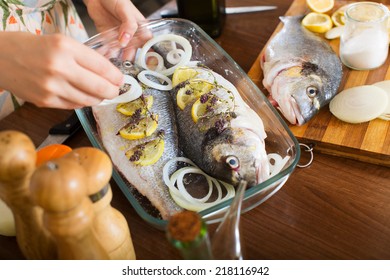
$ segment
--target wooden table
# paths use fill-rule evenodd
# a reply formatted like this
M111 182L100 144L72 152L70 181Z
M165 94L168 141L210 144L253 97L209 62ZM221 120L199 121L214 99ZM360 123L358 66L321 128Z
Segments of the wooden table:
M314 160L311 166L303 169L297 168L282 189L266 202L242 216L241 225L246 259L390 259L390 168L322 154L314 152ZM284 15L292 1L279 0L267 1L245 0L227 0L227 6L264 5L278 5L278 10L259 13L227 16L222 35L216 40L244 70L248 71L279 22L278 16ZM138 216L114 182L112 182L114 197L112 205L123 213L129 223L134 245L138 259L179 259L180 255L168 244L164 233L150 226ZM0 130L11 129L22 131L29 135L37 146L41 143L52 125L65 119L69 111L49 109L40 109L28 104L0 122ZM19 259L23 258L13 237L0 237L0 259ZM80 131L65 143L72 147L91 146L84 131ZM214 230L216 226L210 226L210 232Z

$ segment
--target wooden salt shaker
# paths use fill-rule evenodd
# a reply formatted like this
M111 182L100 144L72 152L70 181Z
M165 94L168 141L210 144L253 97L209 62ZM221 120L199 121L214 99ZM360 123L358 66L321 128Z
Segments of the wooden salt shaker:
M95 217L93 223L93 229L98 239L109 255L110 259L129 259L134 260L136 258L129 227L125 218L119 211L111 206L112 192L109 182L112 175L112 164L110 158L102 151L98 149L90 147L82 147L72 151L68 156L76 158L81 165L86 171L88 179L87 190L89 197L93 203L93 208L95 213Z
M35 171L36 155L35 146L27 135L17 131L2 131L0 134L0 198L6 203L13 213L14 217L17 242L24 256L28 259L56 259L57 254L55 246L52 238L48 231L43 227L42 220L42 209L36 206L31 199L29 186L31 174Z
M92 225L94 216L92 202L88 199L86 190L87 178L85 171L77 162L69 158L60 158L46 163L37 168L31 178L31 182L30 186L33 200L44 209L44 224L55 239L57 246L59 259L82 259L86 260L95 259L109 259L108 254L93 233Z

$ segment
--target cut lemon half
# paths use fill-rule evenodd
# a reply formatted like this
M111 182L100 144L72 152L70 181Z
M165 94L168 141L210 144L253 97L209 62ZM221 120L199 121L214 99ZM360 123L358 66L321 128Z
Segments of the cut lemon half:
M151 116L147 116L141 119L135 124L131 124L127 126L126 126L119 131L119 134L124 138L130 140L135 140L144 138L149 136L153 134L156 130L158 126L158 115L153 115L153 117Z
M118 104L116 108L118 112L119 112L127 116L131 116L134 114L136 110L141 109L141 115L145 114L147 110L148 110L152 107L153 103L153 96L146 96L142 97L141 95L141 97L137 99L130 102Z
M328 31L332 28L333 24L331 19L329 15L313 12L311 12L304 17L302 21L302 25L309 30L313 32L320 33L324 33Z
M306 0L306 2L311 11L319 13L325 13L331 10L334 6L334 0Z
M133 162L137 165L146 166L155 164L161 157L163 155L164 149L165 144L163 139L159 138L154 140L153 140L144 144L139 145L132 149L126 152L126 155L129 160Z
M188 104L197 99L203 94L207 93L214 88L213 84L205 80L197 79L192 79L189 84L182 88L177 92L177 104L180 109L183 110Z
M347 7L347 5L344 5L335 11L331 16L331 18L335 26L341 26L345 25L345 11Z
M178 67L173 74L172 79L172 86L174 87L179 84L183 82L191 79L195 77L199 73L194 69L189 67L183 66L185 67Z

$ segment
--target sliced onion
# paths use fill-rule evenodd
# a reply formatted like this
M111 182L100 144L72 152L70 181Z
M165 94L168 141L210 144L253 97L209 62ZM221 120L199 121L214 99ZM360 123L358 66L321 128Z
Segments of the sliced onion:
M182 196L188 201L206 202L209 198L210 198L213 191L213 186L210 177L206 175L203 171L196 167L185 167L178 170L172 175L171 180L172 181L176 181L178 186L178 189ZM208 191L207 195L202 198L194 198L193 196L188 193L183 183L184 176L189 173L191 173L203 175L206 179L208 183L209 187L209 191Z
M129 84L131 85L130 89L126 92L112 99L105 99L98 105L106 105L119 103L123 103L130 102L138 98L142 95L142 89L137 80L131 76L129 75L124 75L124 84Z
M331 101L329 105L329 108L332 114L343 121L351 123L359 123L366 122L381 116L387 107L388 101L387 93L382 89L376 86L365 85L350 88L342 91L335 96Z
M378 82L372 85L375 86L376 86L384 90L387 94L388 98L388 102L387 106L385 110L378 118L385 120L390 120L390 80L386 80L384 81Z
M275 153L270 153L268 154L267 154L270 165L270 177L271 177L279 173L284 167L290 158L290 156L285 156L283 159L279 154ZM272 162L273 160L273 164Z
M154 37L147 42L145 44L141 49L139 53L139 63L142 68L150 70L146 65L145 58L146 54L151 47L157 43L163 41L171 41L180 44L184 50L184 54L181 58L180 62L171 67L167 69L161 70L160 73L167 76L172 75L175 70L178 67L186 65L190 61L192 54L192 47L189 41L185 38L181 36L172 34L165 34Z
M139 81L152 88L158 89L159 90L168 91L172 89L172 81L166 76L162 74L155 71L148 70L144 70L140 72L137 77L139 80ZM159 84L149 79L148 79L146 75L148 75L153 76L162 80L166 82L167 84L165 85Z
M205 173L195 165L192 161L187 158L182 157L178 157L170 160L166 163L163 169L163 179L169 190L172 197L177 204L183 208L194 211L201 211L231 198L235 196L235 190L233 186L224 182L219 181ZM200 174L205 177L209 186L209 191L203 198L194 198L186 189L183 183L184 176L190 173ZM183 162L192 165L176 170L170 177L168 173L171 165L176 162ZM217 198L211 202L207 202L210 198L213 192L214 188L217 190ZM225 187L226 193L224 197L222 191L221 184ZM176 183L178 187L174 187Z
M344 31L345 27L346 26L338 26L331 29L325 33L325 38L330 40L334 39L339 38Z
M174 49L169 52L168 53L166 57L167 61L171 64L175 65L180 62L181 59L185 53L184 50L180 49Z
M145 56L146 61L149 57L153 57L157 59L157 63L158 63L153 71L159 72L159 71L163 70L165 66L164 67L164 62L163 57L159 54L155 52L147 52Z

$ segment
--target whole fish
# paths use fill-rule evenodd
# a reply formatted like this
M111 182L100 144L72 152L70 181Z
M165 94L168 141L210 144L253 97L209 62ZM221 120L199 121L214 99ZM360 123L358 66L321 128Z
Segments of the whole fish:
M330 102L337 92L342 78L342 65L339 58L326 41L308 30L301 25L302 16L294 16L290 17L280 17L284 25L280 32L269 42L261 59L261 66L263 70L264 76L263 84L270 94L269 98L272 104L278 108L284 116L291 124L302 125L311 119L324 106Z
M187 91L186 85L193 83L199 83L209 87L204 93L188 102L184 108L176 106L176 113L178 126L180 147L184 154L198 165L203 171L214 177L237 186L240 180L246 180L249 186L253 186L269 178L269 164L266 153L264 140L266 136L262 120L243 100L235 87L220 75L208 69L201 67L190 67L198 72L196 76L178 84L173 90L174 102L178 105L179 92L183 88ZM204 107L199 116L196 115L196 108ZM191 90L189 89L187 94L191 95ZM195 114L197 118L193 119Z
M118 171L124 178L128 182L150 201L153 206L157 209L163 219L167 219L172 215L182 210L173 200L170 195L167 187L163 181L163 167L170 159L181 155L178 146L178 136L174 114L174 109L170 93L166 91L161 91L150 88L145 88L141 97L153 96L153 104L149 111L158 116L158 126L156 131L151 135L142 139L136 140L130 140L122 138L117 132L127 125L129 121L129 117L123 115L116 110L117 104L113 104L102 106L95 106L92 108L94 117L96 121L99 135L105 149L110 156L113 163ZM161 132L163 132L164 146L164 152L157 162L151 165L145 166L141 166L136 164L126 156L126 152L147 142L160 137ZM130 74L137 73L137 69L134 69L130 63L121 66L117 65L124 73Z

